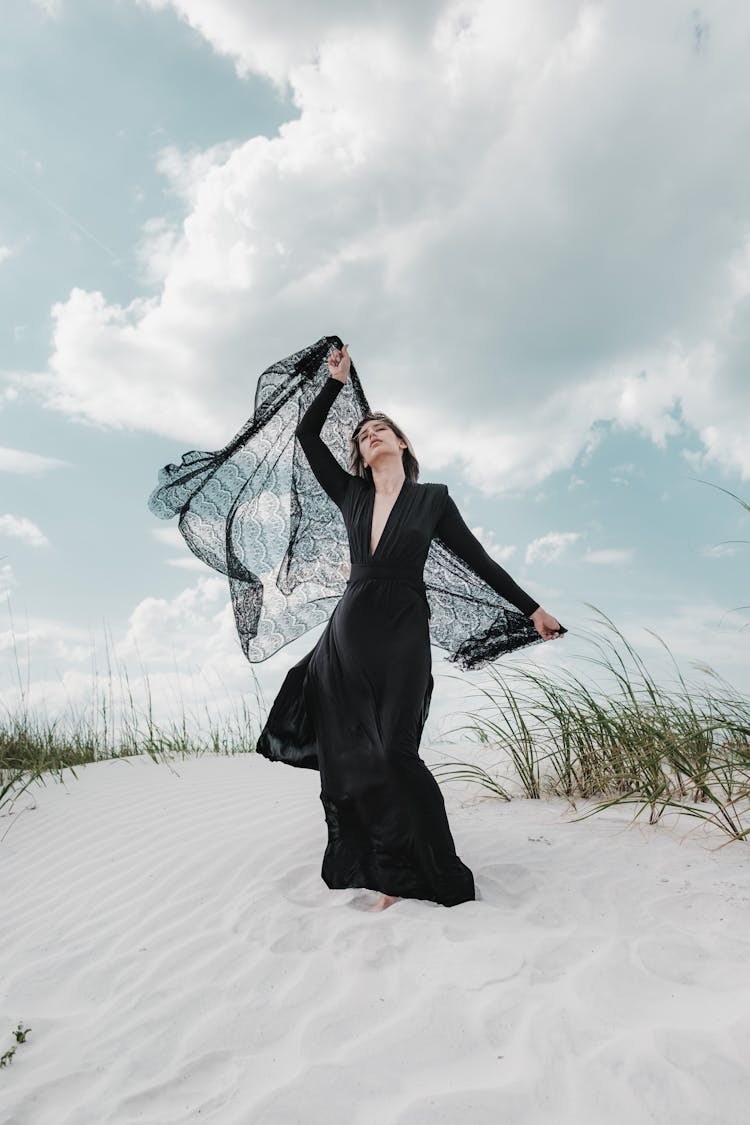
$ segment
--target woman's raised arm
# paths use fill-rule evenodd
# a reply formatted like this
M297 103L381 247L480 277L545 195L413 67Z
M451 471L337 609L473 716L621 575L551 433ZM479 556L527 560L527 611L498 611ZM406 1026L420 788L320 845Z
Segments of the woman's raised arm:
M320 433L333 403L343 386L343 381L330 376L308 407L297 427L295 433L304 451L315 477L332 500L341 508L352 475L341 466L320 437Z

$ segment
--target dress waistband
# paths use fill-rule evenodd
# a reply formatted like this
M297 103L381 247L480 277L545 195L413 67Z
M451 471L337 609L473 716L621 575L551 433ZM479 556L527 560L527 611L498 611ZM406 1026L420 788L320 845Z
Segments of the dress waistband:
M423 573L417 568L391 566L383 564L352 563L348 584L361 579L371 578L390 579L398 579L412 582L424 589Z

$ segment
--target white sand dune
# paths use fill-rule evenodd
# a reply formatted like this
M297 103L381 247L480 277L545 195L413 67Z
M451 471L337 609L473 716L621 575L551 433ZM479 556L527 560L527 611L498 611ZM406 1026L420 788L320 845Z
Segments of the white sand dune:
M33 1029L0 1076L0 1121L14 1125L165 1125L196 1121L236 1125L574 1125L658 1122L662 1125L746 1125L750 1120L750 848L682 817L651 826L623 808L573 825L565 801L480 800L478 788L443 786L458 854L473 870L481 899L452 908L407 899L378 914L366 910L378 897L370 890L328 890L319 875L326 834L317 775L248 755L156 763L146 758L101 762L23 794L11 815L0 818L1 967L0 1054L11 1046L18 1021Z

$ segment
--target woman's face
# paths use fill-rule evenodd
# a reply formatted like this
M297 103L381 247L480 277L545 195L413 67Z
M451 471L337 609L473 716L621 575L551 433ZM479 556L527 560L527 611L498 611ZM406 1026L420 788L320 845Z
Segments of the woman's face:
M386 421L379 419L371 419L363 425L357 439L361 457L366 466L370 466L379 460L394 455L400 458L404 445L398 438Z

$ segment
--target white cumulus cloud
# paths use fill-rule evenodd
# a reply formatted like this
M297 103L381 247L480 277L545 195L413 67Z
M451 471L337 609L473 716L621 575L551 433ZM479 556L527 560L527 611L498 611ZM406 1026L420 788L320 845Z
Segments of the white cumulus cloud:
M34 522L25 517L18 517L11 514L0 515L0 535L18 539L34 547L41 547L50 545L48 539Z
M16 585L16 579L11 565L0 558L0 600L4 599L12 588ZM2 648L1 635L0 637L0 651Z
M186 557L180 557L170 558L166 560L167 564L177 568L197 571L205 573L207 568L204 562L194 556L188 556Z
M515 554L517 549L515 545L501 545L496 542L493 532L480 526L469 528L480 542L481 542L488 554L501 564L505 563Z
M140 0L144 7L171 8L236 65L238 74L263 74L291 97L295 115L272 137L258 136L196 152L163 151L159 167L187 210L179 230L151 220L138 255L146 278L162 280L159 293L121 305L78 287L52 307L53 347L48 369L28 381L48 407L95 425L148 430L215 449L249 416L257 374L270 362L325 334L344 334L373 404L405 423L427 471L455 463L470 483L488 493L535 486L602 440L599 422L642 433L656 444L698 439L702 456L750 478L750 386L746 378L750 325L748 105L735 91L744 88L746 59L736 46L750 34L750 8L727 4L706 20L677 0L660 4L537 0L419 0L406 4L243 0Z
M149 662L168 661L176 657L188 660L200 652L203 658L218 650L224 657L231 649L241 653L235 627L227 578L209 575L198 580L197 586L186 588L171 600L153 597L144 598L131 613L125 635L116 647L116 656L126 659L136 655Z
M20 450L7 447L0 447L0 471L34 475L43 473L49 470L67 466L69 463L61 459L50 457L29 451Z
M581 538L581 533L575 532L551 532L533 540L528 544L525 555L526 564L537 562L549 562L556 561L567 551L568 547Z
M597 565L610 565L614 566L627 564L632 560L634 552L632 548L605 548L601 549L590 550L583 555L583 561Z

